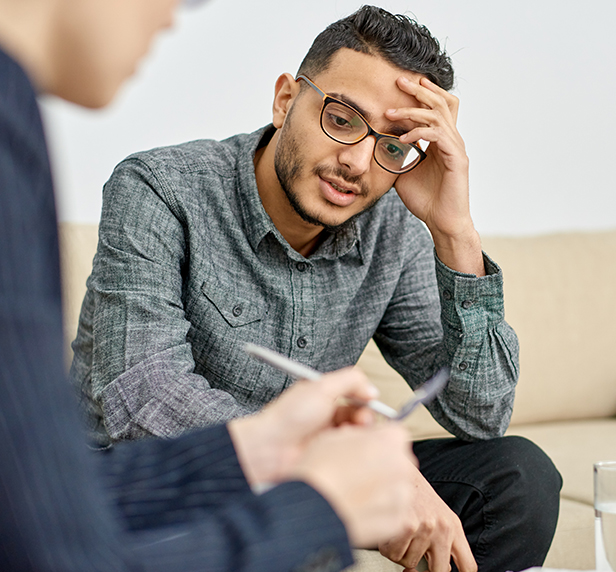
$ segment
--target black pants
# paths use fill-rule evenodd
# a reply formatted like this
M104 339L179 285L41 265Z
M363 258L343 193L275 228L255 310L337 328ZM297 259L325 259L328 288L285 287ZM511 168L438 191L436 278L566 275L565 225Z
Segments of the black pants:
M420 464L420 470L439 495L460 518L480 572L496 572L517 571L543 564L553 537L559 512L559 495L562 479L549 457L537 446L524 438L511 436L486 441L466 442L455 439L439 439L415 442L413 448Z

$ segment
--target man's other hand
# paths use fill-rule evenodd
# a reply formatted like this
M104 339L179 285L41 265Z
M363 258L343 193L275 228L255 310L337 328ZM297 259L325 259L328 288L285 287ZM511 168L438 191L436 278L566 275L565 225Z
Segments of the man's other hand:
M477 572L477 566L467 541L460 521L456 514L447 506L417 469L413 467L412 481L413 489L413 496L407 507L406 520L403 533L379 544L379 551L389 559L405 567L405 571L414 571L423 556L426 558L430 572L447 572L451 569L450 562L452 557L460 572Z

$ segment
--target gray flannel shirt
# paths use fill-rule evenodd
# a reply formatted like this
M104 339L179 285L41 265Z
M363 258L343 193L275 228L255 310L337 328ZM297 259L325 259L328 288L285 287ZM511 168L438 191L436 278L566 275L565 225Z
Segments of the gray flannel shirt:
M509 424L518 372L518 338L504 320L501 270L485 255L486 277L475 277L450 270L436 258L429 232L406 208L393 190L346 228L328 236L307 259L290 247L264 210L257 190L253 161L255 150L272 136L270 127L251 134L235 136L222 142L202 140L133 155L118 165L104 189L99 244L81 313L71 377L82 391L95 439L101 444L151 435L169 437L194 427L220 423L256 411L293 383L288 376L250 358L242 351L245 342L256 342L324 372L355 364L370 338L374 338L385 358L414 389L442 365L452 366L450 384L428 408L436 420L451 433L463 439L483 439L501 435Z

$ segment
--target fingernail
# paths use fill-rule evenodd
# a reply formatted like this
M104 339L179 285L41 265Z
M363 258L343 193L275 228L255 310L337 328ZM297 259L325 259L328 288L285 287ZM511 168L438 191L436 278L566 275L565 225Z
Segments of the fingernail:
M377 387L373 385L369 385L368 388L368 392L373 399L377 398L378 397L380 393Z
M387 112L389 114L395 114L397 111L397 109L395 109L391 108L393 109L388 109Z

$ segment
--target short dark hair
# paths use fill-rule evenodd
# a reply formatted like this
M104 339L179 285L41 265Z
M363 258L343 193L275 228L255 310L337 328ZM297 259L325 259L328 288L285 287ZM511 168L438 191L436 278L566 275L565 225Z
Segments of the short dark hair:
M300 66L298 73L314 77L327 69L334 54L343 47L362 53L380 56L401 69L422 74L443 89L450 90L454 82L454 73L450 59L426 27L407 16L399 14L395 15L381 8L373 6L363 6L354 13L332 24L317 36Z

